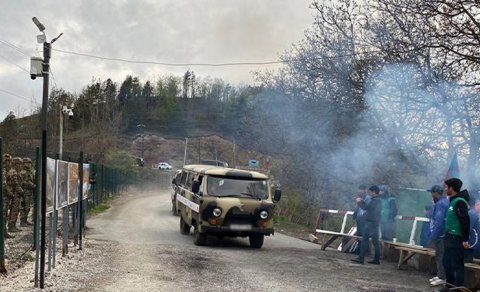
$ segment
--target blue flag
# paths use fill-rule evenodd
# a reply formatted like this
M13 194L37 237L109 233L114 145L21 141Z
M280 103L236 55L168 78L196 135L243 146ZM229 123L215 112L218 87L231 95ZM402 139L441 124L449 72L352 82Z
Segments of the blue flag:
M458 162L457 153L455 152L453 156L449 167L446 174L445 180L452 178L459 178L459 166Z

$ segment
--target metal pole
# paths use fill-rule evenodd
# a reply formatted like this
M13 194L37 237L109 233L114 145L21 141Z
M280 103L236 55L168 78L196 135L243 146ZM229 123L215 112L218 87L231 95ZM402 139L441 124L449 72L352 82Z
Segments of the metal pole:
M1 137L0 139L0 179L2 179L2 182L0 184L0 273L4 274L8 273L7 272L5 265L5 245L4 241L5 231L4 226L5 223L3 219L4 210L3 209L4 204L3 191L3 150L2 146L3 142Z
M198 139L198 162L200 165L201 157L201 137L198 137L199 141Z
M34 192L34 208L33 212L34 220L34 244L36 256L35 257L35 271L34 286L38 288L39 276L39 222L39 213L40 215L39 208L39 191L40 169L40 149L38 146L36 149L36 162L35 171L36 169L35 178L35 182L36 186Z
M57 236L56 235L57 231L58 219L58 212L57 210L58 206L58 202L57 202L59 195L59 170L58 172L59 166L59 161L58 159L60 155L58 155L57 158L55 165L56 165L55 170L56 183L55 186L53 207L52 220L52 229L50 230L52 241L52 268L55 268L56 260L56 240ZM68 181L68 176L67 179Z
M44 42L43 55L44 53L43 72L43 92L41 116L42 124L42 161L41 184L41 244L40 267L40 288L44 290L45 280L45 267L46 233L46 201L47 169L47 111L48 103L49 81L49 70L50 52L51 46L49 42Z
M40 171L39 173L40 161L40 148L36 146L35 167L35 186L33 194L33 215L32 213L33 219L34 228L33 241L33 245L35 250L37 250L38 246L38 229L39 231L38 224L38 214L39 214L38 210L39 204L38 198L39 198L38 194L39 184L39 177Z
M188 137L184 139L186 140L185 144L184 157L184 166L186 163L187 152L188 142Z
M61 109L60 110L59 134L59 159L62 160L63 156L63 114Z
M64 257L67 253L68 255L68 219L69 221L68 212L68 205L61 210L63 210L62 217L63 236L62 251L62 257Z
M142 159L144 162L144 153L145 149L144 138L145 134L143 132L142 134Z
M236 143L234 140L233 147L233 163L232 167L235 168L236 166Z
M78 219L77 215L78 211L78 200L72 207L72 222L74 238L74 245L75 247L78 243ZM77 195L77 201L78 199L78 193ZM78 191L78 188L77 189Z
M83 225L82 227L83 210L82 206L83 198L83 151L80 151L79 164L79 179L80 183L79 190L79 196L78 200L79 208L79 218L78 222L79 226L79 250L82 250L82 233Z
M49 228L50 232L49 236L48 255L48 271L51 271L52 267L52 260L54 260L55 256L54 257L56 231L55 220L56 205L56 201L58 194L58 159L55 160L54 181L54 185L53 208L52 213L50 213L50 223ZM54 267L54 262L53 264L53 269Z

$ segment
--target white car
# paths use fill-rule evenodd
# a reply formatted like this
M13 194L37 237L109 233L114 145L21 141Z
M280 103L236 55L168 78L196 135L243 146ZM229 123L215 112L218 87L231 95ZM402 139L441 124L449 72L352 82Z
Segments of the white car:
M158 165L158 169L163 170L172 170L172 166L169 164L165 162L160 162Z

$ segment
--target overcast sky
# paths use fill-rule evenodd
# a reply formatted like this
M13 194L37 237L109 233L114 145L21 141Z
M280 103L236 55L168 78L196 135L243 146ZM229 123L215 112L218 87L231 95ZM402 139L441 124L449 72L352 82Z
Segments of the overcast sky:
M22 115L29 114L33 106L41 104L42 79L30 80L29 72L31 56L41 56L42 46L37 44L35 36L40 33L30 19L35 15L45 26L49 41L63 31L63 36L54 44L53 48L94 55L135 60L175 63L201 63L256 62L278 60L278 55L303 38L304 31L310 27L313 19L308 0L160 0L142 1L110 0L54 1L1 0L0 17L0 119L4 118L9 111ZM53 51L51 62L54 82L57 86L73 92L78 92L94 78L111 79L119 83L128 74L138 76L143 80L152 79L157 75L171 74L182 75L187 69L193 69L198 77L219 77L234 84L252 82L251 70L276 68L271 66L256 67L252 66L232 67L169 67L157 65L143 65L106 61L61 53ZM7 44L12 44L18 48L13 48Z

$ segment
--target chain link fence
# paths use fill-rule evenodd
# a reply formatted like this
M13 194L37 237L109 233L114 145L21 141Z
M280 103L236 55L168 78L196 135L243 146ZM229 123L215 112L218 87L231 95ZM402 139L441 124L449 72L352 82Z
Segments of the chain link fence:
M46 232L46 241L45 250L47 254L45 266L49 271L55 268L57 253L61 251L63 256L68 254L68 247L81 247L88 210L95 208L125 191L131 181L127 172L119 169L100 164L92 163L84 164L82 160L70 156L65 160L49 158L47 162L47 215L45 228ZM32 204L28 216L28 224L20 224L20 220L17 220L17 224L6 229L2 227L0 233L0 273L9 273L21 267L27 262L35 261L35 269L31 271L35 276L35 286L38 286L39 257L40 249L40 196L39 192L41 167L40 163L40 152L38 148L29 152L24 150L20 153L12 153L12 156L21 155L32 159L35 170L35 186L34 191L29 193L32 198L28 198ZM0 206L2 215L0 221L5 226L4 218L11 219L13 208L5 187L9 182L5 177L4 165L0 161L0 176L2 180L0 187ZM168 175L159 175L157 179L159 185L165 186ZM67 174L62 175L61 164L66 167ZM0 137L0 154L3 160L2 141ZM62 187L66 188L67 192L62 199ZM54 166L52 174L48 172L49 166ZM71 202L70 198L79 198ZM67 195L73 191L73 196ZM80 152L79 158L83 156Z

